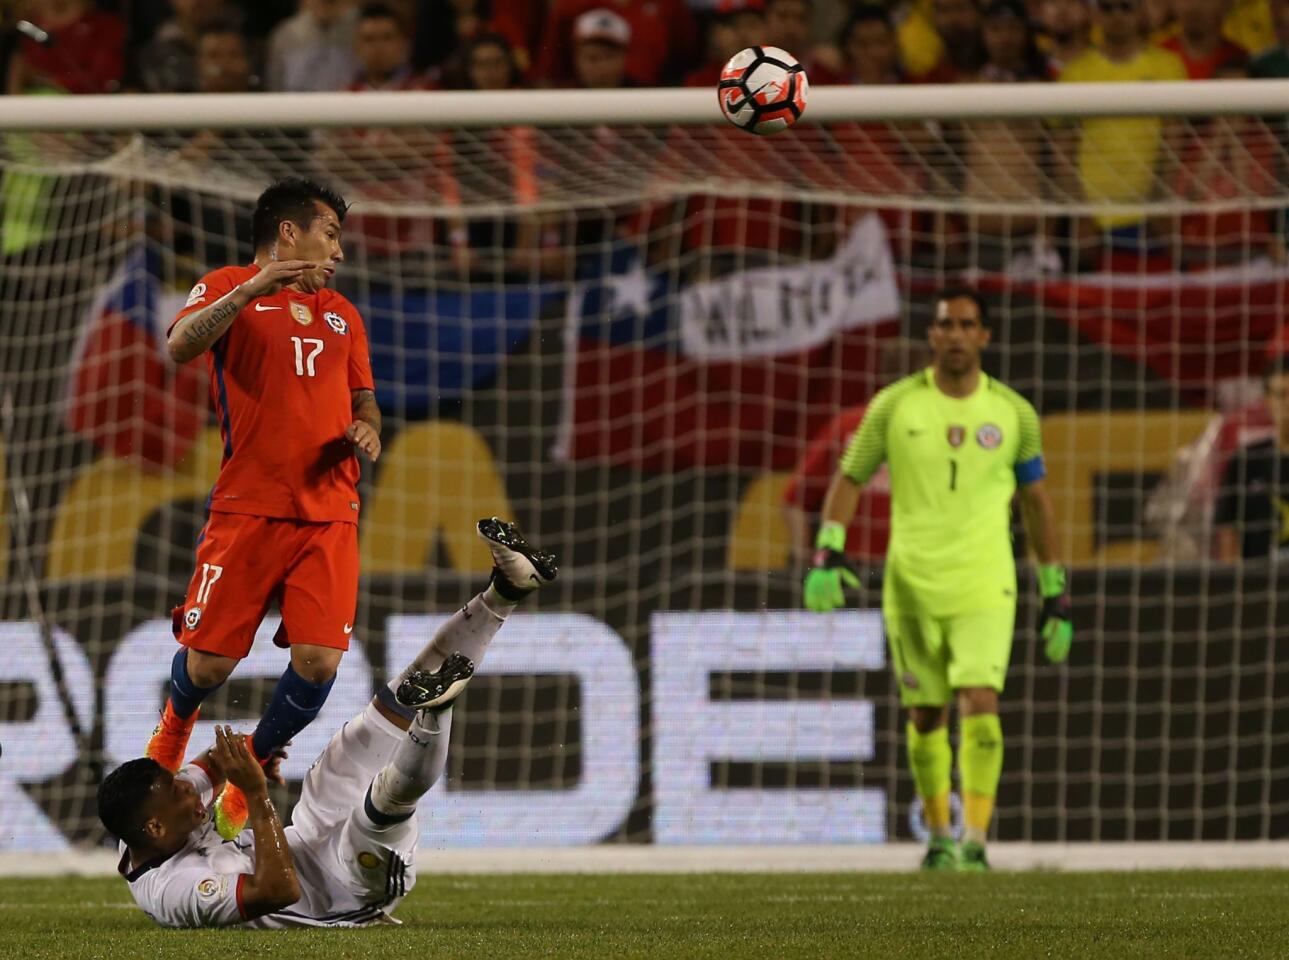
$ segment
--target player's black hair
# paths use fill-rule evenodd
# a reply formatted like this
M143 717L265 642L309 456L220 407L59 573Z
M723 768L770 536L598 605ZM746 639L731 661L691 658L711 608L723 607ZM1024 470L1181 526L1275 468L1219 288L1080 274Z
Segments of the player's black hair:
M942 302L961 298L970 300L977 306L982 326L988 326L988 316L986 304L979 294L972 288L965 286L952 286L941 289L935 296L933 304L937 305Z
M873 22L882 24L889 31L894 32L894 25L889 11L884 7L869 3L865 3L854 7L837 34L837 44L844 49L855 27L861 24Z
M404 24L394 9L384 2L371 2L363 5L359 14L359 20L380 19L389 19L394 21L399 25L400 29L404 29Z
M146 839L142 833L145 803L149 794L165 771L154 759L143 757L128 761L109 773L100 784L97 793L97 810L100 821L111 834L130 846Z
M305 230L317 216L315 201L321 202L332 209L340 221L344 220L349 205L339 194L311 180L292 177L274 183L259 196L252 218L252 247L257 253L273 242L281 222L288 220Z

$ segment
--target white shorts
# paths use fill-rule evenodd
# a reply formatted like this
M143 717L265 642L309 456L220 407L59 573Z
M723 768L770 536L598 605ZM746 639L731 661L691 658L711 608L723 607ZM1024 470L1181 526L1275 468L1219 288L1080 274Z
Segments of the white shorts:
M415 816L392 826L377 826L363 811L367 790L374 776L389 762L406 734L370 705L336 733L306 775L301 796L286 832L295 859L302 892L301 900L287 911L326 925L362 923L376 919L376 912L388 914L412 888L415 881L414 855L420 830Z

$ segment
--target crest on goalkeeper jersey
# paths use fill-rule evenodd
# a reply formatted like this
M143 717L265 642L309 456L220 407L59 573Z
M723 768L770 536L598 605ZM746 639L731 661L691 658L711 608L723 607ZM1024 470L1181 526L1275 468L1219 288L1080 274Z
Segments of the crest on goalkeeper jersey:
M756 46L744 49L733 56L723 67L718 87L718 102L726 118L737 127L759 135L775 134L787 129L799 119L805 110L808 90L808 80L803 67L795 57L780 48Z
M947 440L950 446L956 448L961 446L965 438L966 432L966 427L959 425L950 425L947 430Z
M348 325L345 319L339 313L329 311L324 314L324 319L330 328L336 333L340 335L347 334Z
M987 450L995 449L1001 445L1002 441L1002 431L997 425L991 424L984 424L978 430L976 434L976 439L980 447Z

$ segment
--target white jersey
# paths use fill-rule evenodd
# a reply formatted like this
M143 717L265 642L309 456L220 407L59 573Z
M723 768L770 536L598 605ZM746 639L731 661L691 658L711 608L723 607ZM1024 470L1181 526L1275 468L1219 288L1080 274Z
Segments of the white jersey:
M243 886L255 869L254 837L248 828L234 841L224 841L215 830L212 816L190 834L184 847L170 857L133 866L123 843L118 870L128 883L136 903L160 926L181 928L241 925L258 929L324 926L350 927L393 922L389 914L416 882L413 861L418 830L416 816L392 827L379 827L366 816L362 802L372 777L386 763L404 734L370 707L339 731L308 773L291 825L285 830L301 890L301 899L288 908L247 921L243 901ZM212 783L203 768L189 764L176 775L193 783L207 809L214 802Z

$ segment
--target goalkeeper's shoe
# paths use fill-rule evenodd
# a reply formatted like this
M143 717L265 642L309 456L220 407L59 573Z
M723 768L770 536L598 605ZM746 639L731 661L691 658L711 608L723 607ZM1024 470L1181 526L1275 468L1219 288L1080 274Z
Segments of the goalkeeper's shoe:
M984 845L973 841L964 841L961 845L958 861L958 871L963 872L985 873L990 870Z
M474 672L474 663L460 652L455 652L448 657L437 671L413 670L403 679L395 693L396 700L404 707L417 710L440 710L448 706L466 687Z
M174 712L171 700L167 697L162 715L149 740L144 754L172 773L177 772L182 765L192 731L200 713L199 709L187 718L181 718Z
M506 599L515 602L539 587L554 580L558 574L558 567L554 556L547 552L539 550L527 543L515 525L493 517L477 521L477 533L488 545L494 561L491 582L499 594Z
M956 847L951 837L936 837L931 840L926 853L921 863L921 869L925 871L955 871L958 867L958 859Z

